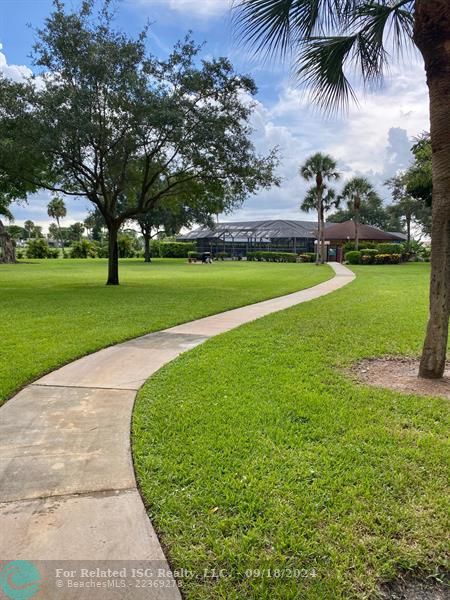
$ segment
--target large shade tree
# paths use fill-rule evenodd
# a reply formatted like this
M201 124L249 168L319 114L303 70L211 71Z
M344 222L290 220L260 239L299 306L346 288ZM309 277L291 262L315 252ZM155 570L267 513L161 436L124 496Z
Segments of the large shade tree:
M396 53L409 58L415 54L403 52L408 45L417 48L422 56L429 88L433 185L430 313L420 366L419 375L425 378L439 378L443 376L446 360L450 306L450 164L450 26L450 4L448 0L241 0L236 3L236 13L243 37L257 50L284 54L291 53L294 68L299 80L309 88L313 100L326 110L346 107L349 100L357 97L346 73L353 67L360 71L364 85L379 83L390 60Z
M35 65L43 71L39 84L15 85L15 96L2 110L0 128L14 125L16 148L25 154L30 149L38 147L48 166L47 174L34 173L34 184L57 192L89 199L103 216L109 233L109 266L107 284L119 284L117 238L119 230L126 221L154 209L160 201L177 195L194 181L200 194L214 185L231 204L240 203L250 194L275 182L273 173L276 162L274 151L265 157L257 155L250 139L249 119L253 110L249 98L257 91L251 78L237 74L227 59L199 60L200 49L190 38L176 45L167 59L161 60L146 53L146 31L135 40L115 30L108 2L96 13L93 0L84 0L80 12L68 12L61 1L56 1L54 11L37 34L34 56ZM17 170L10 174L20 179L22 174Z
M340 195L340 200L347 202L347 208L355 225L355 249L359 250L359 234L361 219L361 212L364 207L365 206L375 202L382 202L374 188L367 178L358 176L349 180L345 185Z
M326 154L316 153L308 158L299 170L300 175L307 181L314 181L316 185L307 193L311 201L314 194L315 198L315 209L317 213L318 223L318 242L316 248L316 264L325 263L325 252L324 219L325 211L324 202L326 197L325 193L326 189L326 182L340 179L340 174L337 169L337 163L332 157ZM328 189L328 200L332 200L329 196L331 192Z

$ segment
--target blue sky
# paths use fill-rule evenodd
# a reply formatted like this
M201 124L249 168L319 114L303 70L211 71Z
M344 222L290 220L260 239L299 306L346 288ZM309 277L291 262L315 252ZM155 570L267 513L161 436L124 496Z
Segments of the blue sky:
M389 194L382 184L384 180L407 166L410 160L411 139L429 128L427 90L422 66L419 59L410 59L407 65L393 64L382 88L371 94L360 94L360 106L351 108L347 115L327 120L311 107L289 73L289 65L277 63L267 64L252 56L240 45L233 32L228 0L123 0L117 2L117 27L135 35L150 20L149 50L163 56L190 29L198 42L205 42L204 55L229 56L238 71L252 74L258 86L257 104L253 118L253 139L258 150L264 152L278 144L282 160L279 170L282 181L281 187L262 192L249 199L241 209L224 218L228 220L286 218L315 218L314 214L305 217L298 208L307 186L297 175L298 167L310 154L319 150L330 153L337 158L345 179L355 174L364 174L371 179L388 203ZM29 57L35 34L32 28L38 28L52 9L52 0L0 0L0 69L6 76L19 79L28 73L32 65ZM44 192L31 197L27 206L13 208L17 223L29 218L45 227L49 220L45 210L50 196ZM84 218L88 205L84 200L67 200L68 209L67 224ZM67 7L78 7L77 0L66 0Z

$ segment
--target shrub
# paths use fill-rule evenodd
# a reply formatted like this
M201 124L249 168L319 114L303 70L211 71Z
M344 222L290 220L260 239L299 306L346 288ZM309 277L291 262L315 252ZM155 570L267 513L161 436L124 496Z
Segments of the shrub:
M95 244L90 241L86 239L82 239L81 241L72 243L71 248L71 258L77 258L84 259L97 257L97 249Z
M222 260L222 261L226 258L230 258L230 254L226 252L217 252L215 256L216 259L218 260Z
M59 250L55 248L50 248L47 241L42 238L29 240L26 251L27 258L37 259L50 258L58 258L59 254Z
M280 262L297 262L297 257L295 254L284 252L260 251L256 251L247 253L247 260L253 261Z
M299 261L305 263L310 262L314 262L315 260L315 254L313 253L302 253L298 255Z
M403 244L387 243L380 243L382 244L378 244L377 248L380 254L401 254L404 250L405 248Z
M359 251L351 251L346 253L345 258L349 264L359 264L361 259L361 252Z
M378 254L375 258L375 264L399 264L401 261L401 254L396 253L398 254Z
M200 254L198 252L194 251L189 251L188 254L188 259L193 260L197 260L200 258Z
M372 242L368 242L362 241L363 242L359 242L359 251L363 249L376 249L376 244ZM355 242L353 241L347 241L343 246L344 253L345 255L348 251L352 251L355 250Z
M374 264L375 260L375 256L379 253L377 249L363 249L360 251L361 255L361 263L364 264Z
M97 256L100 258L108 258L109 254L109 248L107 243L104 243L97 246Z
M118 252L120 258L131 258L136 257L137 253L140 251L141 247L138 240L132 235L126 233L118 235Z
M196 246L195 242L164 242L160 241L159 244L159 256L163 258L187 258L190 251L196 251Z

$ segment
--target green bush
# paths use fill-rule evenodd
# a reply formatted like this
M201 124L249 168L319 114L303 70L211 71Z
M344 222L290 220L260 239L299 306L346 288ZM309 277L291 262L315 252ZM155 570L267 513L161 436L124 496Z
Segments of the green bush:
M127 233L123 233L118 235L118 252L120 258L131 258L136 257L141 248L140 244L136 237Z
M359 251L350 251L345 254L345 258L349 264L359 264L361 261L361 252Z
M393 254L378 254L375 258L375 264L399 264L401 261L401 254L395 254L391 253Z
M247 253L247 260L251 261L282 262L297 262L297 257L295 254L283 252L261 251L256 251Z
M48 243L44 238L30 239L27 245L26 254L27 258L35 259L52 258L59 258L59 251L57 248L53 248L49 247Z
M359 251L363 249L376 249L377 245L375 243L362 241L363 242L359 242ZM348 241L343 245L343 249L344 253L345 254L350 251L354 251L355 249L355 242L353 241Z
M107 243L103 243L97 246L97 256L100 258L108 258L109 254L109 248Z
M403 244L390 243L381 243L379 244L378 244L377 248L380 254L400 254L400 256L405 249L405 248Z
M200 255L198 252L194 251L189 251L188 254L188 259L193 260L198 260L200 259Z
M374 264L375 260L375 256L379 253L377 249L363 249L360 251L361 257L361 261L360 259L361 264Z
M222 260L222 261L226 258L230 258L230 254L226 252L219 252L215 254L215 258L218 260Z
M78 258L82 259L93 258L97 257L97 249L96 245L92 242L86 239L82 239L81 241L72 243L71 248L71 258Z
M163 258L187 258L189 252L196 251L196 246L195 242L165 242L161 241L159 244L159 256Z
M298 255L299 261L305 263L310 262L310 263L315 261L315 253L302 253Z

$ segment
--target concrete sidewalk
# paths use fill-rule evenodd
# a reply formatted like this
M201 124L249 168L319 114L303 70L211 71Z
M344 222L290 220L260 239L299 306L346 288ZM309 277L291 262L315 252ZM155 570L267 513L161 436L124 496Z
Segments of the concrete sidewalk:
M200 344L209 338L271 313L326 295L350 283L355 276L348 268L333 262L335 277L311 288L181 325L108 348L78 360L47 375L23 390L1 408L0 443L0 560L61 561L122 561L134 561L159 567L166 573L162 577L164 585L139 590L115 591L108 590L52 589L47 583L34 598L96 598L177 599L181 597L173 580L157 537L151 525L136 486L130 447L130 422L136 392L153 373L182 353Z

